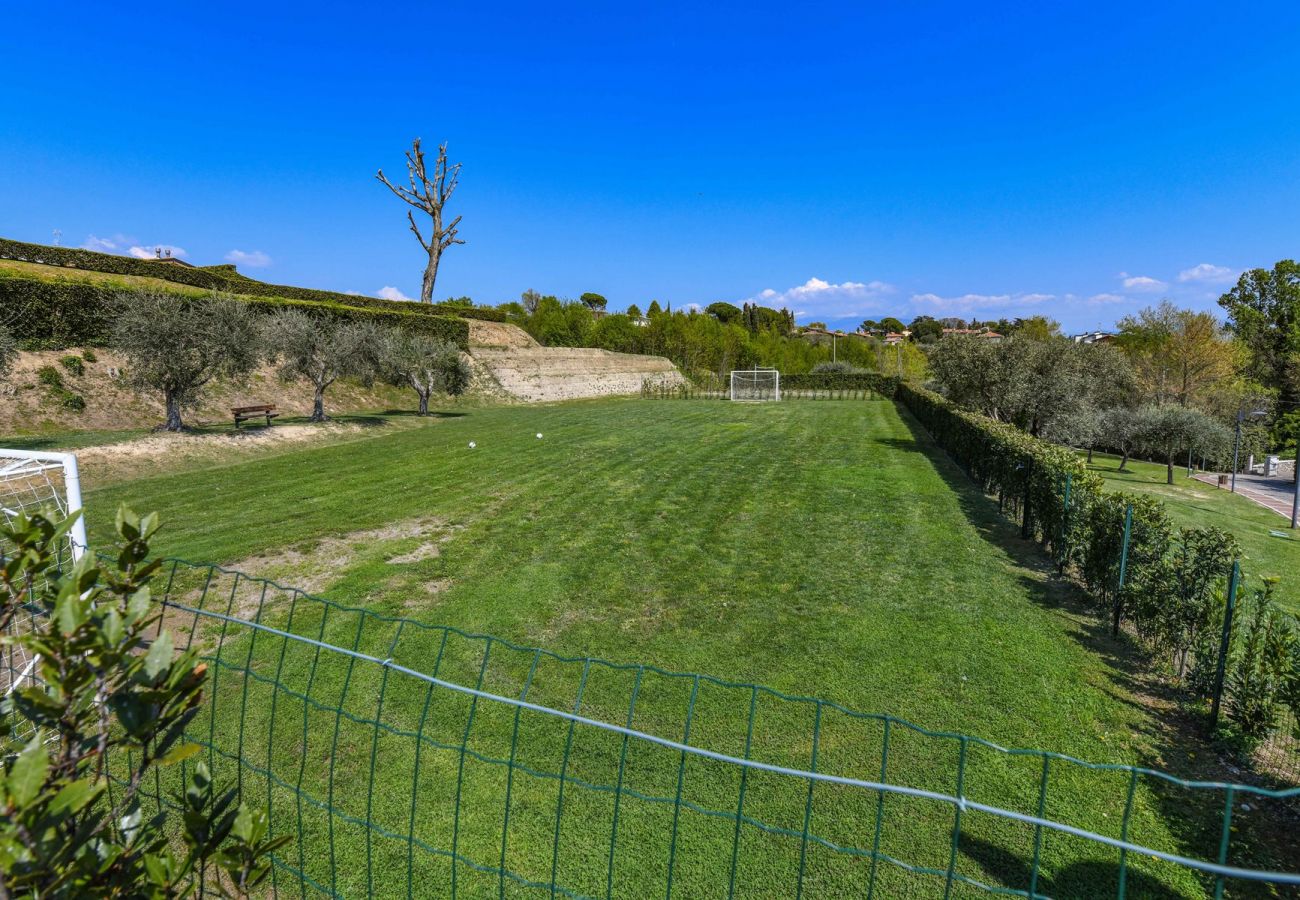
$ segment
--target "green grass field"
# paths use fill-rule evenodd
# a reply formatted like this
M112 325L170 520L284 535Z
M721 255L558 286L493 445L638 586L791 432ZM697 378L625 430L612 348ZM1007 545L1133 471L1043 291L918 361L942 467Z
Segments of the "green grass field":
M194 574L180 570L173 597L372 654L427 673L561 708L681 741L736 755L764 760L817 771L878 778L884 726L815 705L762 696L751 714L751 691L622 670L536 659L535 654L413 626L380 615L492 635L519 645L748 682L1018 747L1044 748L1095 762L1169 766L1185 755L1137 698L1125 644L1112 641L984 498L887 402L720 403L621 400L475 410L375 436L110 484L88 492L92 541L105 542L117 503L161 511L166 528L155 549L187 559L226 563L376 614L366 617L218 575L204 595ZM671 886L684 898L724 895L734 852L738 896L861 896L872 877L870 861L801 839L805 832L843 846L869 849L879 815L882 852L916 866L948 867L954 809L941 803L873 794L763 775L749 777L746 815L787 832L775 835L701 810L734 815L740 776L734 767L692 759L679 772L677 752L635 745L623 755L618 737L467 699L339 656L216 623L196 631L209 650L221 642L210 742L248 761L243 771L215 752L217 770L271 805L276 829L302 830L308 850L285 858L325 889L390 896L413 896L444 896L453 871L445 851L583 896L652 896ZM1203 858L1215 855L1218 806L1142 777L1125 816L1128 775L1097 773L1053 764L1046 815L1117 836ZM1034 829L967 812L956 867L968 878L1027 889ZM1119 854L1055 833L1042 839L1040 892L1078 897L1114 894ZM962 786L971 798L1034 814L1043 767L1038 757L1008 757L971 745ZM949 794L956 788L961 744L893 728L888 779ZM1129 857L1129 896L1200 896L1204 882L1168 864ZM877 896L942 896L944 882L880 864ZM509 879L462 864L454 869L464 895L538 895ZM1238 839L1230 861L1249 866L1263 852ZM616 838L612 829L616 777L624 789Z
M1259 577L1274 576L1280 578L1275 592L1280 604L1300 615L1300 534L1292 534L1287 519L1247 498L1188 477L1184 467L1175 467L1175 485L1168 485L1165 465L1136 460L1129 460L1125 472L1118 471L1120 457L1095 452L1090 470L1102 476L1108 488L1152 495L1162 499L1176 527L1215 526L1236 536L1243 550L1242 568L1256 585ZM1274 532L1286 533L1287 537L1277 537Z

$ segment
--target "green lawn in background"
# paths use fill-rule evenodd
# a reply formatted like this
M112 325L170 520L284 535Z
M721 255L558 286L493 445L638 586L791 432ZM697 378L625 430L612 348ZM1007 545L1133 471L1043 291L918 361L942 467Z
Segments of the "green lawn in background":
M1176 466L1174 472L1175 483L1168 486L1166 465L1130 459L1124 472L1118 471L1120 457L1095 452L1089 469L1102 476L1109 489L1149 494L1162 499L1176 527L1214 526L1235 535L1243 550L1242 569L1256 585L1262 576L1280 577L1275 594L1280 604L1300 615L1300 534L1291 530L1287 519L1247 498L1187 476L1185 466Z
M484 409L344 444L281 449L263 457L89 488L92 542L105 542L117 503L161 512L165 527L155 549L302 584L339 603L497 636L525 646L753 682L1016 747L1043 748L1098 762L1163 765L1176 754L1132 692L1123 643L1112 643L983 496L889 402L795 402L779 404L614 400ZM430 745L416 776L409 735L376 735L371 719L457 747L467 730L469 703L439 693L427 709L423 686L276 640L230 635L221 659L212 739L229 751L238 734L245 759L359 822L373 821L394 834L367 840L364 827L328 817L247 768L245 792L271 798L274 827L307 836L303 865L315 880L344 894L406 895L407 815L416 781L418 837L490 867L500 862L506 776L502 767ZM800 841L803 826L838 843L870 848L878 806L873 793L808 785L755 776L745 814L791 830L784 838L741 829L737 896L794 896L802 857L809 896L862 895L871 864ZM562 827L554 827L558 781L515 771L506 864L511 871L544 884L551 878L580 895L605 896L613 797L580 784L567 783ZM268 624L472 683L481 671L490 690L519 696L531 656L497 646L485 668L482 643L378 624L359 629L356 615L297 606L276 592L259 611L228 578L210 590L212 608L233 609ZM724 895L734 836L732 821L684 810L672 845L672 806L623 797L613 895L663 895L672 852L674 888L683 898ZM1205 858L1217 849L1217 809L1144 778L1138 782L1128 834L1152 846ZM735 768L691 762L677 786L677 753L632 748L628 787L734 815L739 778ZM963 822L957 871L979 880L1026 890L1034 830L969 812ZM909 863L943 869L948 865L953 809L930 801L891 798L882 805L882 851ZM1128 776L1083 772L1061 762L1052 769L1046 815L1118 837ZM1061 835L1046 836L1038 889L1059 897L1114 894L1118 855ZM1038 758L1008 758L974 747L963 787L974 798L1034 814L1042 771ZM763 700L750 752L757 758L803 768L812 764L813 705ZM898 730L892 738L889 779L950 793L956 787L958 746ZM867 779L879 776L881 728L826 713L818 769ZM750 692L704 689L690 743L743 754ZM681 740L689 689L666 681L646 688L635 709L636 728ZM1130 857L1129 896L1200 896L1203 882L1167 864ZM569 777L611 786L618 770L619 741L579 728ZM567 730L530 713L523 718L519 763L558 773ZM593 676L580 711L620 725L627 713L631 680ZM512 715L482 704L470 744L487 759L510 756ZM580 662L539 676L528 699L573 710L582 681ZM943 881L881 864L876 896L942 896ZM414 851L417 896L442 895L451 868L445 856ZM497 895L498 878L461 865L459 889L468 896ZM1230 859L1251 865L1250 841L1239 840ZM221 775L234 778L235 766L215 755ZM463 786L459 821L450 790Z

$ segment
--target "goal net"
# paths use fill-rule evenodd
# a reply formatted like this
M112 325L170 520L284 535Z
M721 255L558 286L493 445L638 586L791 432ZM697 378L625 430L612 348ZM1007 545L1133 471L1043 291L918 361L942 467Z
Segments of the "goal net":
M773 368L755 368L750 370L732 370L730 380L730 399L734 401L780 401L780 372Z
M20 515L42 512L61 518L82 509L77 461L73 454L0 449L0 516L7 527ZM24 648L5 642L0 652L0 691L7 695L33 675L37 661ZM58 561L60 567L71 564L85 551L87 545L85 523L79 519L70 530L67 541L60 549ZM31 631L41 611L35 608L18 609L3 630L6 635L15 635ZM9 555L12 549L0 535L0 557Z

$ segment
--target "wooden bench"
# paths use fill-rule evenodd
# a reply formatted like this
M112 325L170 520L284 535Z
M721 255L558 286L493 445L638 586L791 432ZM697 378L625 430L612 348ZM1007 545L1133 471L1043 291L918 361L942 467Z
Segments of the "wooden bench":
M239 428L242 422L253 419L265 418L267 427L272 424L272 419L278 416L275 405L258 405L254 406L238 407L230 409L234 416L235 427Z

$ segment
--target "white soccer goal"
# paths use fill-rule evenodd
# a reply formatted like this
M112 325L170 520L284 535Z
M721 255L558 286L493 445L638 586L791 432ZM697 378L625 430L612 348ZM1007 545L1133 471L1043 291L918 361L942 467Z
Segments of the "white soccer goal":
M755 368L748 370L732 370L730 378L730 400L735 401L780 401L780 372L773 368Z
M0 514L6 524L12 523L19 514L32 514L46 510L64 517L83 508L76 457L72 454L0 449ZM7 644L0 653L0 690L6 695L23 683L35 669L36 659L19 647ZM60 554L60 566L76 561L87 548L87 539L84 519L79 519L70 530L67 543ZM18 610L5 629L8 633L15 634L31 630L39 610ZM0 553L8 551L0 537Z

